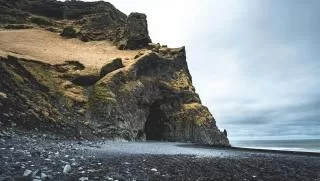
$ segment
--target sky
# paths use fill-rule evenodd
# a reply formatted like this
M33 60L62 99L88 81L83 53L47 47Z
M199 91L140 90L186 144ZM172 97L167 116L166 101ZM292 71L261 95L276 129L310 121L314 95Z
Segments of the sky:
M258 1L246 0L109 0L113 5L126 14L133 12L142 12L147 14L150 35L154 43L166 44L170 47L186 46L188 64L196 90L199 94L203 104L207 106L216 119L217 124L220 129L227 129L230 140L255 139L297 139L320 138L320 63L318 59L320 52L320 11L320 0L262 0Z

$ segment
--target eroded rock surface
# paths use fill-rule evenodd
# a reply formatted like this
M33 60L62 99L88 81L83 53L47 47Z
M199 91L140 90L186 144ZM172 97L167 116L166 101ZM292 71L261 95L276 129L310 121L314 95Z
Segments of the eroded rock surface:
M228 145L228 141L224 134L219 131L215 124L215 120L206 107L202 106L199 96L195 92L186 62L186 56L184 47L177 49L169 49L166 54L157 53L152 51L146 51L144 55L138 58L134 64L129 67L115 71L107 75L97 82L93 88L93 103L90 107L92 125L103 135L108 137L116 135L120 137L132 140L136 139L159 140L182 141L191 141L212 144ZM105 95L101 96L102 91Z
M131 49L142 48L147 47L148 43L152 42L148 34L148 27L146 17L146 15L141 13L131 13L128 17L126 23L124 32L123 37L119 43L118 44L119 49Z
M75 1L61 2L53 0L38 0L34 1L22 0L8 1L0 0L0 25L18 28L22 24L55 32L51 32L20 30L25 33L39 32L39 36L52 37L53 44L62 46L66 44L83 47L79 45L93 46L98 44L85 43L78 40L78 44L70 43L77 41L53 36L60 32L71 38L76 36L84 41L99 40L110 41L121 49L140 49L138 50L118 50L107 47L98 52L108 52L108 60L102 59L100 63L92 63L85 61L65 59L65 61L51 61L52 55L58 55L59 47L53 46L47 50L43 47L36 47L39 52L32 49L37 42L32 44L28 47L20 46L12 48L3 45L0 51L0 123L4 126L43 130L62 134L73 137L102 137L111 139L188 141L214 145L229 145L226 134L218 129L214 118L206 107L202 105L199 97L192 84L192 79L187 66L185 48L171 48L152 43L148 33L146 15L139 13L132 13L127 17L109 3L103 2L87 2ZM14 35L18 36L19 30L5 30L5 35L10 37L9 31L14 31ZM65 49L66 55L71 52L87 56L84 52L69 51ZM61 31L65 28L73 30L67 33ZM42 55L35 60L38 53Z
M67 27L72 27L77 30L78 30L77 35L82 41L88 41L109 40L122 49L137 49L145 47L151 42L148 32L147 22L145 14L137 13L133 13L128 16L121 12L108 2L100 1L94 2L68 1L64 2L52 0L38 0L34 1L28 0L16 0L10 1L4 0L0 0L0 23L9 28L25 28L29 26L22 26L25 24L31 24L35 27L42 27L57 32L62 32ZM16 26L8 26L8 24L13 24ZM72 34L72 38L76 35Z
M143 55L138 58L128 66L113 67L105 73L106 67L102 67L100 78L98 72L87 72L79 62L68 62L64 64L52 65L30 60L21 59L11 56L1 58L0 65L1 80L0 88L7 99L1 99L1 105L0 116L3 124L8 125L13 123L23 127L50 130L58 130L76 136L94 135L101 137L131 140L153 140L190 141L210 144L229 145L228 141L225 135L217 129L214 119L206 107L202 105L199 97L195 92L186 62L185 48L168 49L166 54L145 50Z

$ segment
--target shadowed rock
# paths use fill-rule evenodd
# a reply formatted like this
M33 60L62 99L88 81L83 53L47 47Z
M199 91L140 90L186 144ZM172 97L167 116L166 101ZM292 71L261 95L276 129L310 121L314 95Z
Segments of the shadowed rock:
M117 58L113 60L112 61L112 62L105 65L101 68L100 73L100 77L104 77L107 74L111 72L120 68L124 67L122 63L122 59L121 58Z
M92 94L90 108L92 125L102 135L106 137L116 137L131 140L139 140L143 139L152 140L189 141L208 144L223 145L229 145L227 137L216 127L215 120L206 107L201 104L199 97L195 92L187 65L185 51L184 47L176 49L170 49L171 55L164 55L155 52L149 51L137 59L138 60L127 69L122 69L109 75L104 77L94 85Z
M67 26L69 27L64 28L61 34L61 36L68 38L75 38L77 36L77 32L76 31L72 26Z
M100 78L98 75L94 74L90 74L86 75L80 75L73 79L72 82L73 83L77 85L84 86L90 86L95 84Z

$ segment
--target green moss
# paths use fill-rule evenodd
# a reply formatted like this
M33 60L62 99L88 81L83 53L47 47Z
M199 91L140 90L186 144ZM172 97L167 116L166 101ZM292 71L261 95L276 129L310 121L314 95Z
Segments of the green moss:
M70 98L65 98L65 104L66 108L71 109L73 106L74 105L73 100L69 99Z
M207 120L209 118L206 117L198 116L197 115L195 120L197 125L200 126L204 124Z
M20 83L24 82L24 80L20 75L15 72L13 71L15 70L13 70L6 65L4 64L3 66L6 71L10 74L15 82Z
M174 89L178 90L183 89L190 89L188 88L192 86L192 85L191 81L188 75L185 71L179 71L181 72L177 72L175 76L177 77L174 80L170 81L169 86L173 88Z
M95 103L112 104L116 103L117 102L115 98L115 96L106 86L102 84L97 84L99 85L94 86L91 99L90 100L91 105L95 104Z
M131 81L127 83L122 85L119 89L119 93L125 94L127 95L131 95L136 88L137 88L138 84L138 83L134 81Z
M52 26L53 24L53 22L49 19L45 17L37 16L31 16L30 18L30 22L36 24L40 26Z
M187 104L184 104L183 107L182 111L181 116L187 119L192 119L195 121L196 125L200 126L207 123L212 121L213 119L212 115L210 113L207 108L203 106L199 103L191 103Z
M34 63L22 63L23 65L26 69L28 71L32 74L37 81L43 85L49 88L51 94L53 94L60 91L57 89L56 82L55 84L54 77L53 72L52 72L46 68L38 64Z

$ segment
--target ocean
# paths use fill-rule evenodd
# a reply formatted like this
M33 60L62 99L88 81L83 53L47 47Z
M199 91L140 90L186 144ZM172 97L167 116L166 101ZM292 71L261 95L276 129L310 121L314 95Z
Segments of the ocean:
M315 152L320 153L320 139L305 139L303 140L241 140L231 141L232 146L236 147L251 148L260 149L277 150L294 151L311 152Z

